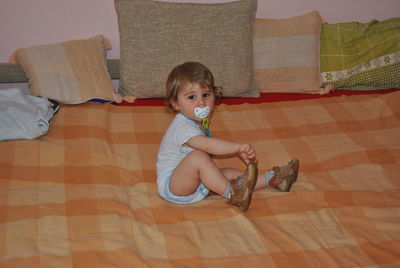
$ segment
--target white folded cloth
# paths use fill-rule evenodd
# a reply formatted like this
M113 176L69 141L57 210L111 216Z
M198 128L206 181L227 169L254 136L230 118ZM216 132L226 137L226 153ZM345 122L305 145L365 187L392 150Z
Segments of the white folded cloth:
M0 140L27 139L33 139L46 134L49 129L49 121L54 115L56 111L52 102L45 98L23 94L22 90L18 88L12 88L8 89L0 89Z

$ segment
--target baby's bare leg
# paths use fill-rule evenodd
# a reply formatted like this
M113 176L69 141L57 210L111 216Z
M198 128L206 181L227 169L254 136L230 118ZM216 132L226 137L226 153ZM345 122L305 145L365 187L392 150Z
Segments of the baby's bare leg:
M183 195L181 196L189 195L195 192L200 183L202 183L210 190L220 195L223 194L227 184L227 179L208 154L199 150L195 150L190 153L181 161L172 174L169 187L171 192L176 195Z
M244 174L244 172L240 170L232 168L225 168L221 169L221 171L228 180L231 180L236 179ZM264 188L266 186L265 177L265 173L259 173L258 176L257 182L255 188L256 189Z

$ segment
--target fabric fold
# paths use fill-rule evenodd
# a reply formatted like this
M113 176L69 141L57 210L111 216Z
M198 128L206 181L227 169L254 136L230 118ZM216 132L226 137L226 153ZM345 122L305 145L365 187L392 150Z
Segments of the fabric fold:
M46 134L49 129L49 122L52 118L57 110L54 108L58 105L45 98L27 95L22 92L20 88L12 88L10 89L0 90L0 140L27 139L34 139Z

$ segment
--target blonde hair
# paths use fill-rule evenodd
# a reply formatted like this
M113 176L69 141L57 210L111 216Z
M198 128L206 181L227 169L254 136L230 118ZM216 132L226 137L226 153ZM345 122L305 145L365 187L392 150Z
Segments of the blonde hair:
M222 88L214 86L214 78L210 70L204 65L198 62L186 62L173 68L168 77L166 84L166 106L172 111L176 111L172 106L171 102L176 102L178 97L179 90L189 84L198 84L202 88L207 88L213 91L216 100L222 96Z

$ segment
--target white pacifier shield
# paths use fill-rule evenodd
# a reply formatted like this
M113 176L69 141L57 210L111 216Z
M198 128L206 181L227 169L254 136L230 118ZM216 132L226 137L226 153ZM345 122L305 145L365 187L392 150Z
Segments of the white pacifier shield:
M210 107L206 106L207 107L198 107L194 109L194 113L199 119L203 119L207 117L209 115L210 111Z

